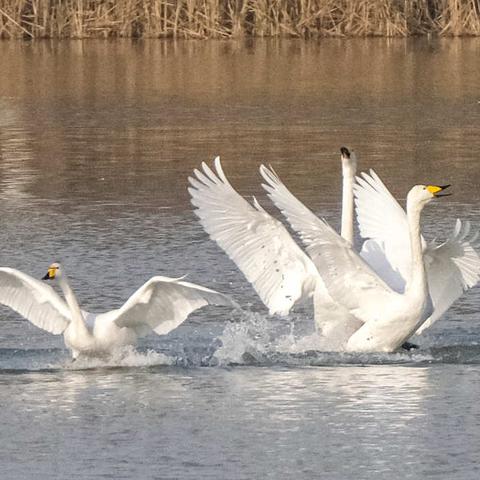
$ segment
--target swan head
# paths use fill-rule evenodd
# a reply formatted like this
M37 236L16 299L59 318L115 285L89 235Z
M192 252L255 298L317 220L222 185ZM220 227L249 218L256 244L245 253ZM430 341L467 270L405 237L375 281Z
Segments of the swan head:
M357 168L357 158L353 150L350 150L344 146L340 148L343 176L347 175L353 177L355 176Z
M409 192L407 196L407 205L412 205L414 204L423 207L435 198L447 196L451 194L441 193L451 185L436 186L438 185L415 185Z
M61 275L61 266L59 263L55 262L50 265L46 274L42 279L43 280L53 280L59 276Z

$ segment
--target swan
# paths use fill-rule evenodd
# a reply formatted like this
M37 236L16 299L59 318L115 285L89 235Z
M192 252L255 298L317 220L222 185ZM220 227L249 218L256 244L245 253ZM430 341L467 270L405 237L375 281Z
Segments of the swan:
M312 259L316 266L331 297L346 308L353 317L363 324L349 337L345 350L353 352L394 352L429 318L433 311L433 306L428 287L420 229L420 216L423 208L435 198L445 196L442 192L450 186L416 185L407 194L407 219L411 261L411 268L403 293L394 290L370 267L362 257L323 220L300 217L292 218L292 225L302 238Z
M354 190L357 218L361 235L365 240L360 254L391 288L398 292L404 292L412 267L408 231L407 215L375 172L371 170L357 178ZM453 232L446 241L438 245L434 242L426 242L422 236L421 240L428 281L428 286L434 309L431 316L418 328L415 334L419 335L437 321L463 293L477 284L480 279L480 256L477 250L480 246L478 231L471 235L471 227L470 222L457 219Z
M396 292L403 293L411 269L410 238L407 217L403 210L374 171L370 169L370 174L362 173L353 185L353 193L355 197L355 207L361 236L367 239L362 246L360 254L373 270ZM427 243L421 236L422 250L424 251L429 290L434 309L431 316L416 331L417 336L435 322L463 292L474 286L480 279L480 256L475 249L480 247L477 233L469 237L471 227L468 221L463 224L458 219L453 232L444 243L437 245L433 242ZM363 324L350 315L337 303L330 301L331 296L326 298L322 283L318 283L314 298L316 321L325 337L331 339L336 337L337 342L345 342ZM270 172L267 183L264 187L272 200L285 216L293 228L307 219L312 226L321 221L289 191L274 172ZM417 346L405 341L401 348L409 350Z
M191 201L203 227L212 239L227 253L251 284L271 314L287 315L295 303L300 303L313 296L318 287L322 282L316 267L306 253L299 247L283 224L268 214L254 197L252 205L236 192L226 177L219 156L214 159L215 172L203 161L202 170L194 169L194 176L189 177ZM348 242L353 243L353 213L354 207L353 190L357 161L355 154L342 146L341 153L343 180L342 234ZM262 165L259 172L266 179L275 174Z
M209 304L235 306L234 302L227 296L213 290L177 279L159 276L152 277L142 286L118 309L99 314L94 314L81 310L63 268L60 263L52 263L42 280L56 280L65 297L65 301L47 284L13 268L4 267L0 268L0 303L9 307L38 327L56 335L63 334L65 343L75 360L79 355L96 356L108 354L120 346L134 345L138 337L153 331L160 335L165 335L178 326L195 310Z

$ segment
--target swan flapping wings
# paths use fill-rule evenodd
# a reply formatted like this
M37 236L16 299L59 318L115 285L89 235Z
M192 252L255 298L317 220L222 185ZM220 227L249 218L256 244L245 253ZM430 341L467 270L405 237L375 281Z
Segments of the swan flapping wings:
M205 230L209 234L236 264L254 288L263 302L269 309L270 313L287 314L294 304L312 295L319 277L313 263L294 241L284 226L265 211L255 199L252 206L235 191L224 174L219 156L215 160L215 173L204 162L201 170L194 170L194 177L188 178L191 185L188 190L192 198L192 203L196 208L195 212Z
M144 335L153 331L160 335L166 334L178 326L194 311L209 304L232 306L236 306L235 302L227 296L213 290L178 279L157 276L151 278L130 297L120 309L99 314L95 314L82 310L83 319L90 331L95 333L99 324L107 325L112 321L119 327L125 327L133 329L137 335ZM0 303L11 308L38 327L53 334L62 334L72 321L72 312L64 300L49 285L13 268L0 268Z
M410 246L406 213L391 194L375 172L371 169L369 174L363 173L361 177L357 177L357 184L354 188L355 196L356 210L361 236L367 239L362 249L362 255L368 262L395 291L403 292L411 267ZM470 235L470 223L457 220L453 233L442 245L422 241L430 295L434 310L428 320L417 330L417 335L433 324L463 292L474 286L480 280L480 263L478 233Z

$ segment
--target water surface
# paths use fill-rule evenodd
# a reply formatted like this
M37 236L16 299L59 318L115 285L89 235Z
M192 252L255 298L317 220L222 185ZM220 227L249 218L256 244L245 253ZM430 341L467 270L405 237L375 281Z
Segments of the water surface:
M177 277L188 273L188 280L232 294L247 312L241 313L219 308L200 310L169 336L143 338L138 350L106 363L88 362L72 366L61 339L40 331L4 307L0 312L0 395L2 434L2 478L257 478L442 478L478 479L480 437L478 404L480 361L479 293L475 288L456 303L443 319L418 339L418 352L387 355L340 355L315 349L311 305L299 308L286 319L269 318L251 287L216 245L209 241L192 212L186 187L192 170L219 153L231 182L245 196L255 195L270 212L277 214L262 191L258 164L271 164L294 193L314 211L338 226L340 191L339 146L354 147L363 169L374 168L401 201L414 183L452 183L454 195L426 208L422 227L427 238L446 238L458 217L480 224L480 197L477 153L480 149L479 40L379 40L220 42L128 42L0 43L0 173L1 263L41 277L51 261L62 260L81 304L87 310L100 311L116 308L152 274Z

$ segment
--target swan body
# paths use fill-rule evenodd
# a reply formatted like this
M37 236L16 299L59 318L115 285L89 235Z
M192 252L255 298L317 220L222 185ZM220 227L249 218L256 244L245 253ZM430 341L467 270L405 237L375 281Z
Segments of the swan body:
M47 284L13 268L0 268L0 303L11 308L38 327L53 334L63 334L66 346L71 350L74 359L81 355L95 356L108 354L119 347L136 344L137 338L153 331L160 335L166 334L178 326L195 310L209 304L235 306L234 302L227 296L213 290L178 279L159 276L152 277L141 287L118 309L99 314L95 314L81 310L61 265L55 262L49 268L43 280L51 280L56 279L65 297L65 301Z

